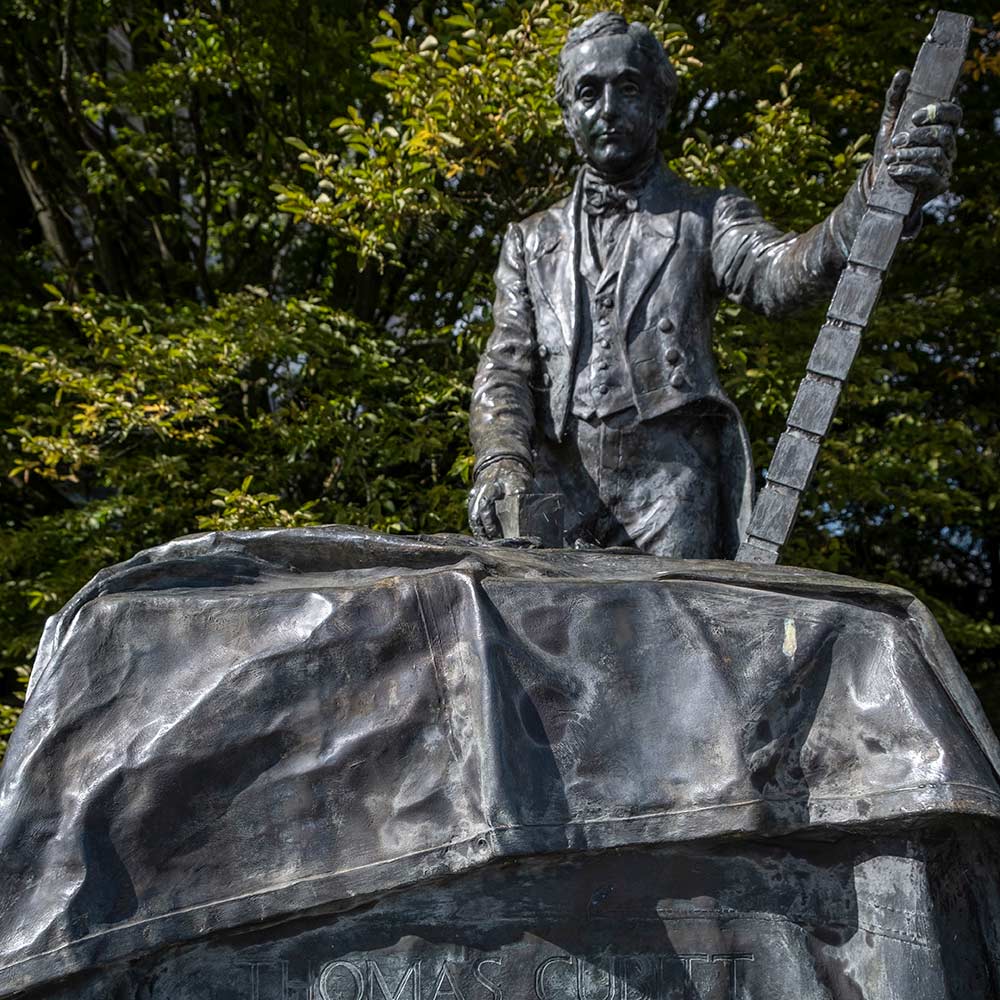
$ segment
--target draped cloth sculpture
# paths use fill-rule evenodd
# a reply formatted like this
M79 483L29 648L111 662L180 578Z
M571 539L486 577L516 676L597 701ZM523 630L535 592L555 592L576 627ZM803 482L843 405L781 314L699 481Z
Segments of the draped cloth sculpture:
M391 538L355 529L321 528L191 536L146 552L100 574L50 622L0 784L0 997L266 1000L296 998L466 1000L659 997L812 998L994 996L998 970L997 854L1000 748L935 623L918 601L900 590L803 570L667 560L627 551L515 550L450 536Z

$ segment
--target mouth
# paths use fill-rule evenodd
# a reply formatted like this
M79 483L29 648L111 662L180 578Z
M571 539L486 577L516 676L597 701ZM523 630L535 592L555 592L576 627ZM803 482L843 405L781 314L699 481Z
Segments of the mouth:
M624 138L624 134L621 130L613 129L608 129L599 133L596 137L597 143L604 145L617 142Z

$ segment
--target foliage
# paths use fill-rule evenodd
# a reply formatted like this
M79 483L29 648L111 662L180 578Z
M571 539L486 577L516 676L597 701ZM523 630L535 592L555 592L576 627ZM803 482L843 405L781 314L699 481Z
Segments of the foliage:
M395 261L415 230L433 240L441 227L458 228L463 240L492 245L499 222L529 214L548 204L569 182L572 163L567 157L559 110L551 95L558 53L569 25L598 10L601 4L560 5L546 2L487 11L465 2L457 12L435 22L432 33L409 34L389 12L380 14L388 30L373 41L372 60L379 68L371 78L384 88L386 105L366 119L354 105L330 123L340 140L339 148L325 153L294 140L302 169L318 179L319 194L313 198L300 184L275 184L279 204L296 217L333 228L358 247L361 257ZM682 72L693 62L681 26L663 22L656 9L634 3L623 8L630 17L651 22Z
M665 44L681 77L681 94L663 145L670 167L696 184L740 184L779 225L805 229L835 206L864 160L892 71L910 63L933 17L932 4L909 1L891 13L845 0L822 4L678 0L654 8L634 0L348 3L343 0L190 0L166 7L143 0L16 0L0 10L0 254L0 427L4 478L0 484L0 734L11 727L42 621L101 566L190 530L342 521L395 531L462 530L470 461L464 421L472 369L488 328L492 270L505 226L567 192L575 165L551 92L559 46L569 27L605 5L650 24ZM921 238L901 253L861 355L788 561L900 584L929 602L995 718L1000 718L1000 525L997 226L1000 14L978 5L976 43L961 87L966 116L954 193L930 207ZM718 356L727 387L747 417L759 466L765 467L815 334L822 308L777 325L724 304L718 319Z

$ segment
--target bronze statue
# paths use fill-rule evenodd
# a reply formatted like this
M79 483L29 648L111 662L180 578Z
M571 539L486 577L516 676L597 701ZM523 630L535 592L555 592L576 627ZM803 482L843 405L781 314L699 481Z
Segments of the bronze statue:
M712 319L722 296L774 317L830 291L844 266L874 177L872 166L885 162L891 178L916 192L907 232L917 232L921 205L946 189L955 153L955 129L962 117L957 103L943 102L916 110L909 132L893 134L910 74L897 73L888 91L873 158L832 214L804 234L786 233L766 222L753 202L737 189L714 190L691 187L667 170L657 154L657 138L677 92L676 76L663 49L646 26L603 12L570 32L560 57L557 95L568 131L585 162L570 196L507 230L496 275L494 327L475 379L469 422L477 461L469 504L470 525L479 537L499 537L495 501L527 491L563 494L568 543L631 546L659 555L683 558L732 558L743 538L752 505L753 473L749 443L741 417L719 384L711 348Z

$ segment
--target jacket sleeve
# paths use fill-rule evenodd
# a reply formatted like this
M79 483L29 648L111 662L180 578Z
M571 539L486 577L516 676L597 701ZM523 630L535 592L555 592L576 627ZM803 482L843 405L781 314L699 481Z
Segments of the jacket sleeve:
M767 315L778 315L814 300L832 290L843 267L866 206L867 169L865 168L840 204L822 221L803 234L786 233L764 220L757 206L738 189L727 189L719 195L713 210L711 252L715 281L721 293L736 302Z
M505 236L495 277L496 294L493 312L494 327L480 360L474 382L470 410L470 434L477 461L476 468L499 457L512 457L533 471L532 442L535 422L534 401L529 382L535 361L535 340L534 317L527 285L524 257L524 236L520 226L512 223Z

